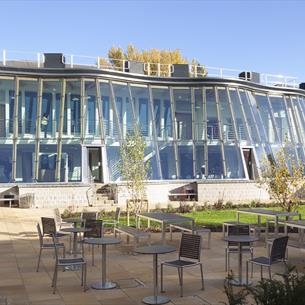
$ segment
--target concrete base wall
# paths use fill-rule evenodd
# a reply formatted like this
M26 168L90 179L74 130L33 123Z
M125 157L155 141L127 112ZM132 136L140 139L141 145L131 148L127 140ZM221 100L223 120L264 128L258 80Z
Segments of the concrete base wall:
M65 184L59 185L53 184L47 185L38 184L18 185L18 189L13 185L0 185L0 186L0 197L9 192L12 192L17 189L20 198L30 195L32 197L30 207L45 208L55 208L53 207L65 208L69 206L78 207L89 207L87 193L90 197L90 186L82 184ZM197 182L198 204L213 204L220 200L224 203L231 201L233 203L248 203L254 200L265 202L269 200L269 194L263 189L258 187L256 183L247 181L202 181ZM148 182L146 185L146 193L150 208L161 207L166 207L170 202L173 207L180 205L178 201L170 201L168 196L170 192L179 192L180 189L191 183L190 181L178 181ZM120 207L125 210L126 206L126 200L130 197L125 183L121 183L117 185L117 196L116 201ZM111 208L115 209L115 206L109 207L104 206L108 209ZM99 206L100 209L104 208L103 206Z

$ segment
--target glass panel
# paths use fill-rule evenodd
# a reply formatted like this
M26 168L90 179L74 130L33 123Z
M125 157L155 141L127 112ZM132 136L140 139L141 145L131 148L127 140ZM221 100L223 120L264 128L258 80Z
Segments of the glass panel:
M154 99L153 103L154 113L154 117L156 129L156 135L157 137L161 137L161 101L157 99Z
M112 181L118 181L121 176L119 165L121 159L120 156L120 147L118 146L108 146L106 147L107 155L108 166L109 176L109 180Z
M96 103L96 86L95 82L91 81L93 82L85 82L85 100L86 108L87 112L85 116L86 120L85 121L85 137L88 137L97 136L99 128L98 127L98 113Z
M23 133L34 136L36 132L37 105L37 91L38 83L35 81L31 81L21 80L19 83L22 99L22 103L19 103L19 117L22 118L23 124L18 128L23 127L19 131L19 133ZM19 119L19 123L21 123L20 121ZM24 116L24 121L23 119Z
M132 130L133 125L130 125L130 122L132 122L132 116L131 105L129 99L129 91L127 85L125 85L113 84L113 88L115 96L115 100L117 111L119 122L121 129L123 138L125 136L128 130ZM115 123L114 130L114 135L118 137L118 128Z
M80 136L81 124L81 106L80 93L81 85L80 81L67 81L66 84L66 88L65 111L65 115L64 134L66 134L70 135L70 134L75 137L79 137Z
M223 139L224 143L228 143L233 142L235 138L233 125L230 108L228 96L227 91L224 89L218 89L219 101L220 118L222 131L223 135Z
M177 139L186 140L191 140L192 138L192 112L191 97L191 93L190 89L174 89L173 92L175 107L176 131L177 129Z
M303 138L303 144L305 141L305 116L302 107L302 103L304 102L301 98L297 99L298 98L293 98L292 100L292 104L294 108L296 117L297 124L300 132L300 134Z
M243 108L245 113L246 119L250 130L252 141L253 139L254 143L258 143L260 142L260 138L257 132L256 126L257 122L255 122L252 111L251 106L250 108L248 97L245 91L243 90L239 90Z
M55 176L56 165L57 155L57 145L49 145L42 144L40 145L39 162L39 168L38 181L41 182L54 182L56 181ZM64 168L64 161L62 161L61 167Z
M233 114L235 118L236 125L237 131L237 135L240 141L241 140L248 140L249 142L249 136L247 133L246 127L244 123L244 120L241 107L240 101L236 89L230 89L229 92L231 100L232 106Z
M195 102L195 140L204 140L205 138L205 124L204 111L202 91L201 89L196 89L194 90Z
M59 128L60 108L61 84L59 81L44 81L43 84L42 107L41 110L41 138L54 137Z
M245 175L242 161L241 157L241 153L238 147L234 145L234 146L225 145L224 148L226 164L227 169L226 170L227 174L226 178L232 179L237 178L245 178Z
M104 123L104 128L105 136L110 136L112 135L113 125L113 112L110 101L110 87L108 83L100 83L101 98L103 119Z
M12 145L4 144L0 144L0 183L7 183L11 181L12 175Z
M290 135L287 117L286 108L285 110L284 100L282 96L271 96L270 99L271 104L276 125L280 141L283 142L287 141L291 141L291 137Z
M18 144L17 147L17 159L16 178L16 182L33 182L33 175L35 151L35 145L33 144Z
M202 145L197 145L195 146L196 160L195 164L196 168L195 170L196 174L196 178L199 179L201 178L204 179L206 178L205 173L205 166L204 153L205 147Z
M214 89L206 89L206 97L207 117L207 132L208 138L211 142L220 139L219 134L218 116L217 115L216 100L215 93Z
M61 177L62 180L66 182L74 182L81 181L81 174L82 174L81 170L82 160L81 149L81 145L71 145L63 144L62 147L62 157L64 158L64 162L62 161L63 165L62 166L64 169L64 177Z
M141 134L146 137L150 136L151 134L150 130L151 122L149 112L150 114L149 107L149 95L148 90L147 88L137 87L131 86L132 98L133 96L135 108L137 120L139 123L141 130ZM130 124L131 126L132 128L132 124Z
M222 159L221 148L220 146L208 145L208 179L222 179L223 177L223 165Z
M0 138L6 138L13 134L13 129L14 109L15 94L14 87L14 81L12 80L0 80Z
M150 179L157 180L161 179L158 172L157 161L156 155L154 147L153 142L148 142L147 144L146 142L145 155L145 161L148 161L150 165L149 167L148 174L148 178Z
M167 139L168 137L172 137L172 119L170 103L170 95L168 87L163 89L158 88L154 88L153 87L152 92L154 103L160 103L160 126L157 125L158 120L156 120L156 130L160 129L159 133L162 139ZM156 117L156 112L154 113L155 117Z
M174 149L172 145L164 144L163 146L160 142L159 146L160 158L162 173L163 179L177 179L176 166L175 158Z
M257 106L260 113L265 130L268 138L268 142L271 143L275 143L279 140L277 140L276 132L275 132L272 120L272 115L271 110L268 103L268 99L266 95L256 95L255 97L257 102Z
M297 130L297 120L294 114L294 111L293 104L292 100L296 99L296 97L291 97L291 100L287 95L286 99L287 109L289 117L289 120L291 125L291 129L293 133L293 137L295 142L297 143L301 143L301 139L299 137L299 130Z
M194 175L193 174L193 151L192 146L178 146L179 163L180 173L180 178L183 179L192 179Z

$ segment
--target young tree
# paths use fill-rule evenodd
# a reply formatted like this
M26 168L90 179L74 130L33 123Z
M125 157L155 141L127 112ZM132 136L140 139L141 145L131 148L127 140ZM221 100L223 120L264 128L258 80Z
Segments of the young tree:
M271 198L275 200L284 210L288 212L296 210L301 199L300 198L305 185L304 174L304 163L297 165L293 158L286 152L284 148L281 148L276 155L276 161L270 159L270 160L264 162L262 168L262 177L260 181L259 180L260 185L265 186Z
M141 134L140 128L137 126L135 126L134 131L127 134L126 138L121 146L120 154L121 158L120 169L123 180L127 181L127 185L128 191L130 196L129 205L133 205L133 209L135 213L139 213L142 209L144 200L146 196L145 187L144 181L148 179L147 178L149 167L149 162L144 162L146 144Z

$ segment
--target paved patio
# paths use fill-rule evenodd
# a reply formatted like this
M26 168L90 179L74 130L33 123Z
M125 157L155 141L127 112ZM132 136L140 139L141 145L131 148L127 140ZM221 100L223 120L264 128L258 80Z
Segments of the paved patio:
M80 273L71 271L59 272L58 277L58 291L54 296L50 287L54 264L53 251L43 251L40 272L35 272L36 268L39 246L36 225L41 216L53 216L52 210L40 209L18 209L0 208L0 304L5 304L4 299L7 298L8 304L21 305L127 305L142 304L142 298L152 294L152 255L131 255L132 246L127 245L124 236L122 244L107 247L107 269L108 278L118 283L119 288L110 290L94 290L90 288L84 293L80 285ZM166 294L173 300L168 304L184 305L219 304L226 300L223 291L223 282L226 275L224 268L224 254L225 242L221 241L222 233L212 233L212 244L211 249L202 249L202 261L204 265L205 291L200 290L200 275L199 268L193 268L186 270L184 278L184 297L180 299L177 272L172 268L165 269ZM100 257L101 249L96 247L95 252L96 256L95 266L91 266L91 256L86 246L87 272L87 283L89 287L91 283L100 280L101 274L101 261ZM304 270L304 252L293 248L289 252L289 263L296 265L300 270ZM255 255L265 255L266 250L262 241L255 244ZM159 261L176 258L177 252L159 256ZM237 274L237 256L231 255L231 267ZM178 248L180 234L175 232L173 242L168 242ZM161 238L160 234L154 233L152 237L152 242L158 242ZM274 267L274 272L283 270L280 264ZM254 281L259 279L258 268L254 275Z

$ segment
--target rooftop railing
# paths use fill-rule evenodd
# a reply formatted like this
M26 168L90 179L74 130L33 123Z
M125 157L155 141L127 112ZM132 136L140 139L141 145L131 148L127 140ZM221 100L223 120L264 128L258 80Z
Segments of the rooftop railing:
M66 68L86 67L104 70L109 70L126 72L130 70L130 63L136 63L143 66L141 75L142 74L149 76L164 77L173 77L175 70L175 65L145 62L146 63L140 62L117 59L111 59L103 57L98 57L70 54L64 54ZM0 66L24 67L43 68L45 59L43 52L27 52L7 50L2 50L0 54ZM188 77L200 78L208 76L209 77L216 77L228 79L240 79L239 74L246 69L233 69L217 67L207 67L200 65L188 65ZM260 73L260 78L259 83L264 85L271 86L289 87L298 88L299 81L297 77Z

